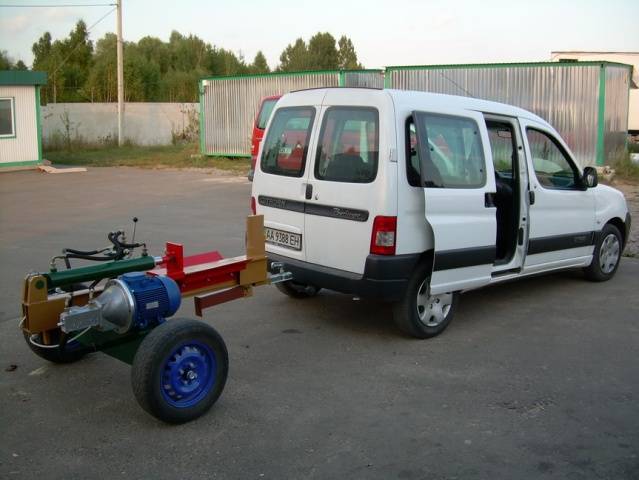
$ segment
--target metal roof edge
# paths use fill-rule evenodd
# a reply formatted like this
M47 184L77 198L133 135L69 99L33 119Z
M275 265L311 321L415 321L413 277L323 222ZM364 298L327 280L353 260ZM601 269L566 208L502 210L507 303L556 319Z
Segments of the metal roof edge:
M329 74L352 73L383 73L384 69L351 69L341 70L307 70L288 72L274 72L255 74L223 75L205 76L200 78L200 81L205 80L229 80L247 78L273 77L290 76L295 76L319 74Z
M453 64L416 65L408 66L387 66L385 70L431 70L447 68L453 69L468 68L497 68L520 67L551 66L571 67L580 66L601 66L599 65L623 66L631 69L634 66L618 62L602 61L578 61L562 62L556 61L532 62L489 63Z
M30 85L34 86L39 85L47 85L47 72L41 71L17 70L0 70L0 85L7 86L13 85L18 86L26 86Z

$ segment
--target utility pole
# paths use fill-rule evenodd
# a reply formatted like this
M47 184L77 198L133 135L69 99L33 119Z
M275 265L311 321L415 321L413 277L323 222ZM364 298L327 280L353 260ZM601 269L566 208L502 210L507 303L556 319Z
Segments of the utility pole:
M123 66L123 50L122 27L122 0L117 0L117 79L118 109L118 145L122 146L124 142L124 127L123 123L124 109L124 89Z

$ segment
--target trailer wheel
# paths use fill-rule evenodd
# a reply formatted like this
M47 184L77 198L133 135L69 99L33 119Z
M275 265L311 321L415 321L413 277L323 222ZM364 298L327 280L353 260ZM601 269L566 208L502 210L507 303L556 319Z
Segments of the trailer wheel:
M228 355L225 343L217 331L205 323L189 319L172 319L157 327L142 341L133 361L131 376L133 392L140 406L150 414L163 421L176 424L190 421L206 413L220 396L224 388L228 372Z
M23 330L23 335L26 342L29 347L35 354L44 359L53 363L66 364L78 361L92 350L76 341L68 342L63 347L59 347L59 338L60 332L58 329L50 334L56 336L51 345L44 345L42 339L41 334L31 334Z

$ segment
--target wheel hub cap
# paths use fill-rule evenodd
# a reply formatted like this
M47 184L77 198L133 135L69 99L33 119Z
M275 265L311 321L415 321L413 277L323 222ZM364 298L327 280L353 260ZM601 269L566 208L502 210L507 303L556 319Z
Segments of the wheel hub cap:
M435 327L441 324L447 317L451 309L453 297L453 293L447 293L436 295L430 295L429 283L425 280L420 286L417 293L417 313L420 320L423 324L429 327Z
M214 353L208 346L197 342L189 342L178 347L168 356L162 368L161 388L164 398L170 405L181 408L193 406L208 394L215 382L216 372L216 362Z
M601 245L599 255L599 263L601 270L604 274L608 274L612 272L618 263L620 255L620 245L617 236L613 234L609 234L604 239Z

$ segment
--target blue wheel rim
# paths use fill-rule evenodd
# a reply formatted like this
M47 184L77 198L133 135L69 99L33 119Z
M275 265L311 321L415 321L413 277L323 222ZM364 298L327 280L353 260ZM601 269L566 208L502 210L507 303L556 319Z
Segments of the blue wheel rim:
M215 354L209 346L201 342L189 341L181 344L173 350L163 363L160 374L161 378L160 388L164 399L169 405L178 408L188 408L194 406L208 395L215 385L217 366L217 362Z

